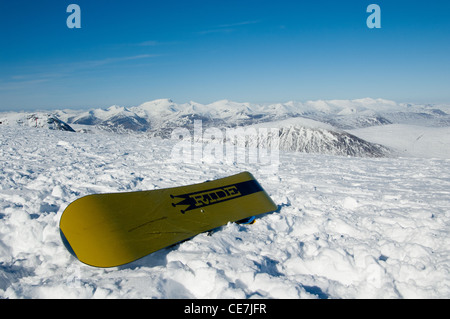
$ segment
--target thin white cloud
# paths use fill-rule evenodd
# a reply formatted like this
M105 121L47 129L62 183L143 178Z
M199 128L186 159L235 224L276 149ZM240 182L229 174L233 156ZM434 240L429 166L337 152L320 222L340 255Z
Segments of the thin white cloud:
M162 44L161 42L152 40L148 40L150 41L145 41L138 44L141 46L158 46Z
M152 58L160 56L155 54L144 54L138 55L112 58L108 58L96 60L89 60L64 63L62 64L39 66L40 70L46 68L47 72L39 72L23 74L17 74L0 79L0 91L16 90L47 82L56 79L68 76L71 76L75 73L88 70L91 70L99 67L118 64L123 62L139 60Z
M125 57L111 58L107 58L100 60L95 60L79 62L76 63L77 69L78 67L83 68L88 68L105 65L118 63L128 61L143 59L151 58L159 56L160 55L152 54L143 54L141 55L129 56Z
M142 46L149 46L153 47L157 46L161 46L177 44L180 43L175 41L162 42L154 40L147 40L149 41L144 41L137 44L137 45Z
M48 82L51 79L45 78L40 78L36 79L24 79L19 81L15 80L10 81L6 80L0 80L0 91L10 91L19 90L42 83Z
M250 21L245 21L234 23L218 25L210 28L211 29L204 30L197 33L203 35L205 34L218 33L228 33L236 31L237 29L238 28L243 26L257 24L261 22L258 20L248 20Z
M260 23L260 21L259 20L255 20L253 21L245 21L236 23L220 25L216 27L218 28L227 28L239 26L255 24Z

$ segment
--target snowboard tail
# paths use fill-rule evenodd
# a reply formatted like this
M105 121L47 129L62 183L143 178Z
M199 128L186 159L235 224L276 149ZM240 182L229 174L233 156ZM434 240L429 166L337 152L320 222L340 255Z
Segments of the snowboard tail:
M95 267L112 267L122 265L136 260L158 250L188 239L198 234L224 225L230 222L246 221L253 216L274 211L277 207L255 178L248 171L232 176L199 184L147 191L89 195L76 200L67 207L60 220L61 237L68 250L82 262Z

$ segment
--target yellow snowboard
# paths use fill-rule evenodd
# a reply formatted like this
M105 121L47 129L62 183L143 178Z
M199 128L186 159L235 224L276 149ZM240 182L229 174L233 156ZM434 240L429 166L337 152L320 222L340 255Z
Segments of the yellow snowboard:
M89 195L72 202L65 210L60 221L61 238L68 249L83 263L98 267L112 267L122 265L136 260L158 250L190 238L198 234L221 226L231 222L239 221L252 216L275 211L277 207L268 195L250 173L245 172L232 176L199 184L156 190L133 192Z

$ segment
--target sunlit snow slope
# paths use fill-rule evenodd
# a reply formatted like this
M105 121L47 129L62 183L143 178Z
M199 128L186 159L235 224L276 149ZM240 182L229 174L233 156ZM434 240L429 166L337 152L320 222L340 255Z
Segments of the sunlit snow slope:
M117 135L106 133L86 134L2 125L0 129L0 298L105 298L404 298L448 298L450 294L449 234L450 218L450 159L402 158L355 158L287 152L280 152L279 165L271 171L258 164L209 161L190 163L171 156L175 140L144 139L129 135ZM58 225L61 214L70 202L82 196L94 193L146 190L189 184L231 175L246 170L252 172L280 208L277 212L260 216L254 225L229 224L210 234L204 233L184 243L157 252L120 268L99 269L83 265L70 255L61 242Z

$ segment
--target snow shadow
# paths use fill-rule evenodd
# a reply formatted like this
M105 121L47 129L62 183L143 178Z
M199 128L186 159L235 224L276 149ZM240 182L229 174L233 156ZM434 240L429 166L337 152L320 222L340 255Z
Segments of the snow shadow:
M0 290L5 290L15 282L16 282L21 279L19 278L26 277L32 275L32 271L26 269L26 268L14 265L8 265L4 263L0 262Z
M317 286L308 286L302 285L302 287L306 292L316 296L320 299L329 299L330 296L324 292L323 292L321 288Z
M137 260L124 265L118 267L118 270L131 269L135 269L141 267L147 267L151 268L160 266L165 267L167 264L167 255L175 249L176 249L179 243L171 246L157 251L143 257Z

